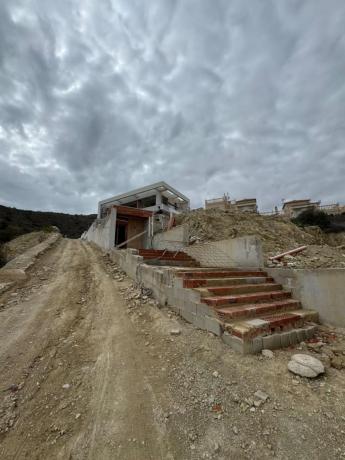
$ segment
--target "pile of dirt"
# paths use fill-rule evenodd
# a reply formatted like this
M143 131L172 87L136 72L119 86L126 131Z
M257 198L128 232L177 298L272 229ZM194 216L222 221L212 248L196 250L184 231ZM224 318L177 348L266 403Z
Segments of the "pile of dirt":
M41 231L37 232L33 232L22 235L4 244L2 251L4 259L8 262L23 253L27 250L46 240L52 233Z
M266 264L269 257L298 247L306 244L307 250L287 262L288 266L299 268L340 267L345 269L345 234L334 235L324 233L317 227L300 228L291 222L288 218L277 215L268 216L251 213L242 213L235 211L226 211L215 209L198 209L177 216L177 224L187 225L191 240L203 242L234 238L249 235L255 235L261 240Z

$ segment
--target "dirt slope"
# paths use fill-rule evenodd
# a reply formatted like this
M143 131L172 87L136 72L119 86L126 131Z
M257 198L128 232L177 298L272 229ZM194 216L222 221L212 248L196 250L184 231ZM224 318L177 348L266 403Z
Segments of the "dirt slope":
M19 255L23 253L28 249L42 242L50 236L50 232L38 231L36 232L31 232L20 236L3 245L3 252L5 259L6 257L7 262L11 260Z
M213 209L206 210L200 209L177 216L177 223L187 225L191 237L198 238L202 241L213 241L249 235L256 235L262 242L266 263L269 256L278 254L285 251L296 248L302 245L307 245L308 249L293 261L296 267L340 267L345 268L345 239L344 234L331 235L323 233L320 229L316 228L303 229L295 225L288 219L281 216L268 216L251 213L243 213Z
M132 289L130 280L118 274L116 267L97 250L80 241L64 239L42 257L31 271L29 279L0 297L0 456L1 460L18 459L76 459L167 460L305 458L338 459L345 455L344 400L345 371L329 368L325 377L312 381L295 378L287 370L287 362L296 349L276 352L273 359L267 360L260 356L241 357L212 335L198 330L174 316L166 309L159 309L147 295L142 296ZM345 343L340 330L338 335L323 334L322 339L345 353ZM254 394L258 389L268 394L269 399L259 407L253 405ZM180 336L171 335L172 329L180 329Z

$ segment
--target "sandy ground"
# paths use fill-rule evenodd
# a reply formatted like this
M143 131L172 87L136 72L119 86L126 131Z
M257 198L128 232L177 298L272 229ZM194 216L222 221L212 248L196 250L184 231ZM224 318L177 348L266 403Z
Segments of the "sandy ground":
M296 349L275 352L273 360L257 356L241 357L212 335L195 329L175 316L166 308L158 308L151 299L142 298L126 301L134 292L129 279L119 277L115 266L96 249L79 241L64 239L55 247L42 256L32 269L28 280L0 297L0 459L199 459L206 458L229 459L332 459L345 458L345 371L328 368L325 376L311 381L295 377L287 371L287 362ZM256 407L253 403L257 389L268 395L267 401ZM344 337L340 331L332 344L345 351ZM173 329L179 329L180 335L171 335Z

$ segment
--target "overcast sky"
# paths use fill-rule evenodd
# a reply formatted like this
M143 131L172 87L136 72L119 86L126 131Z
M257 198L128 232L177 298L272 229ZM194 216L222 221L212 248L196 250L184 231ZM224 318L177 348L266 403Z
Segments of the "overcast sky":
M227 191L231 198L257 197L260 209L268 210L281 203L281 199L310 197L324 202L345 201L345 0L4 0L0 0L0 203L27 209L88 213L96 211L97 200L163 179L191 198L192 206L201 206L204 199L220 196Z

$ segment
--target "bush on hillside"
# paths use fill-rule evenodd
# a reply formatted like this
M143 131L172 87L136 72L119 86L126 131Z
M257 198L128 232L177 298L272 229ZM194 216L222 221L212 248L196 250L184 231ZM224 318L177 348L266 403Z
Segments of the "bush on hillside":
M303 227L308 226L317 226L324 230L328 228L331 224L331 221L329 215L323 211L315 209L308 209L299 214L296 218L292 219L292 222L299 226Z

